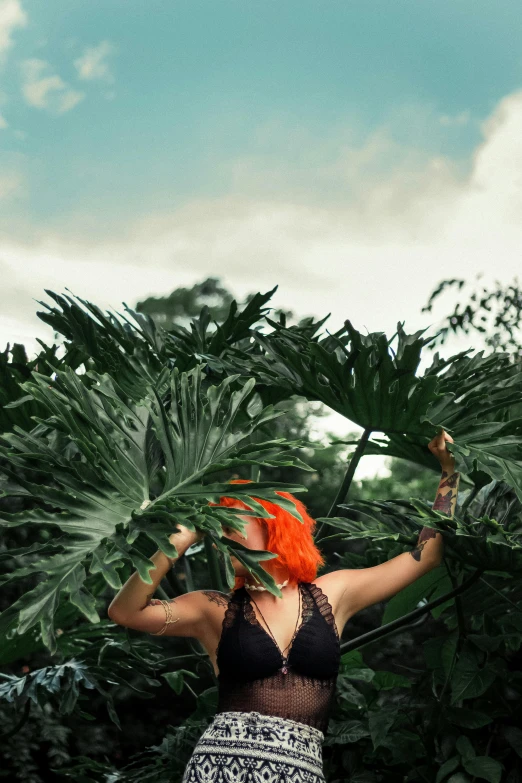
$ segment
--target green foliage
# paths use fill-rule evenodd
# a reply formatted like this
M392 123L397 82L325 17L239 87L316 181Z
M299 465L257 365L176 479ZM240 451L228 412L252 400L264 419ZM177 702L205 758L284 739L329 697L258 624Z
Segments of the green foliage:
M77 783L98 783L102 780L108 783L170 783L175 780L180 780L195 743L208 724L209 720L188 718L182 725L175 727L169 725L162 741L159 745L154 745L139 753L135 754L131 763L118 770L106 763L102 763L86 756L81 756L69 764L50 770L64 780L73 780Z
M148 689L160 687L154 671L168 666L168 662L154 644L146 639L131 641L128 633L114 635L114 623L105 621L93 626L86 625L66 630L60 628L57 640L57 651L64 662L36 668L21 675L0 673L0 699L17 706L18 710L35 705L43 709L51 706L62 715L69 715L74 712L86 720L95 719L81 703L92 699L86 691L95 690L101 695L111 721L121 730L120 720L115 708L113 693L115 686L125 687L142 699L154 698ZM183 676L196 677L194 673L182 669L175 672L167 672L162 675L174 690L180 685L179 692L183 686ZM195 655L184 656L194 659Z
M244 500L257 518L268 515L254 497L274 500L299 518L296 507L275 492L308 490L320 524L318 535L327 560L326 568L371 567L413 547L423 525L438 529L445 539L445 562L390 599L386 607L370 607L372 639L356 617L348 625L335 706L324 750L327 778L354 783L460 783L474 779L515 783L522 772L522 736L514 718L522 689L518 660L522 639L520 571L522 567L521 368L511 355L463 352L445 359L437 354L422 375L418 371L423 352L433 339L406 333L400 322L392 339L380 332L363 335L348 321L336 334L318 335L325 320L304 319L293 326L266 317L271 292L252 295L242 309L214 279L170 298L166 319L159 318L164 304L150 301L122 314L107 314L83 299L47 292L57 305L38 315L64 338L63 356L42 343L42 354L30 363L19 346L4 354L0 470L1 587L10 600L2 604L0 660L12 669L0 678L0 729L5 735L25 737L40 714L66 716L88 736L100 719L99 700L109 712L109 725L125 734L124 710L132 697L145 703L165 690L169 707L166 734L123 765L102 750L79 745L74 760L65 752L63 738L55 737L56 757L49 765L57 779L167 783L180 777L192 747L216 710L216 682L207 657L193 642L125 633L100 617L111 595L134 570L150 585L151 547L176 555L168 536L181 524L204 531L205 543L188 552L164 579L163 597L224 579L232 585L231 552L277 594L273 581L261 565L272 553L252 551L221 536L222 523L243 530L238 511L212 506L224 494ZM450 432L463 486L453 519L431 509L430 476L441 467L425 446L441 426ZM358 440L335 439L324 450L309 441L306 415L317 402L365 430ZM392 478L356 483L356 465L366 453L391 456ZM187 327L177 316L199 312L199 297L213 292L219 297L214 310L210 299ZM11 757L9 771L21 780L33 757ZM228 484L231 477L255 477L253 484ZM346 445L357 446L345 465ZM36 769L30 783L41 783Z
M432 430L422 424L422 415L436 397L437 379L432 372L420 377L416 375L423 347L430 340L421 338L422 331L407 336L399 322L397 327L398 343L396 351L391 350L391 341L381 332L362 335L346 320L344 329L321 340L314 334L325 321L320 321L306 327L286 327L267 319L275 331L267 337L256 332L255 339L264 348L265 354L251 359L251 367L262 382L285 388L291 393L303 395L309 400L319 400L364 429L389 433L398 432L425 436Z
M451 518L434 510L423 500L412 498L408 501L367 501L361 500L338 505L347 515L341 518L319 518L318 521L341 531L326 537L323 541L342 539L346 541L360 539L387 542L387 552L389 557L405 548L412 548L422 527L430 527L439 531L447 543L446 551L448 559L458 561L461 565L475 566L486 572L512 574L522 573L522 506L508 485L493 481L479 492L472 507L477 516L462 511L462 502L457 504L455 515ZM492 510L491 501L499 498L502 505L497 518L492 518L486 513L479 514L486 509ZM413 591L421 589L422 580L418 580L409 590ZM423 578L429 583L436 578L432 572ZM510 495L509 511L506 511L505 498Z
M85 587L87 557L90 574L100 573L113 589L123 586L117 572L125 557L130 559L144 581L150 583L151 564L134 545L139 536L149 536L169 557L178 554L168 538L176 522L202 530L220 540L222 521L242 531L245 527L234 513L207 505L225 494L238 498L248 498L254 488L258 497L275 500L299 517L293 503L274 494L277 488L299 493L300 487L273 487L265 482L231 488L223 483L203 483L218 472L244 465L281 464L307 466L285 454L286 443L281 441L250 444L248 438L260 425L282 414L271 407L252 410L248 403L255 383L252 379L234 389L238 376L229 376L217 387L209 385L202 391L204 371L198 366L188 373L163 372L138 405L127 399L115 380L89 370L90 389L70 368L56 373L55 383L37 373L22 388L42 405L47 414L30 433L15 426L15 432L3 434L10 447L0 447L7 464L3 469L15 486L4 491L4 498L17 493L16 484L42 505L54 506L55 510L0 514L0 524L9 526L22 524L57 525L63 534L56 540L51 554L0 579L2 583L39 571L49 577L19 599L0 620L0 627L6 632L12 624L13 610L20 612L19 633L39 622L45 643L53 653L56 649L53 618L63 592L69 593L71 602L92 622L99 622L92 595ZM36 484L23 479L22 472L29 467L46 476L46 483ZM250 498L247 502L259 517L268 515L260 504ZM271 576L263 571L263 582L273 591L279 593ZM228 556L229 543L219 540L221 550Z

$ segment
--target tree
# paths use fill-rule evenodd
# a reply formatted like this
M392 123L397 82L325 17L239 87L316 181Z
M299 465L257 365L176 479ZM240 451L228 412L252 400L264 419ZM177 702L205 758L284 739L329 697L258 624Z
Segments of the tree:
M480 335L486 345L492 349L512 352L519 359L522 354L522 335L520 329L522 306L522 293L517 278L510 284L505 285L496 280L494 286L486 286L478 283L483 275L479 273L476 277L477 284L468 296L468 301L464 305L460 298L451 313L443 317L434 345L443 345L450 335L473 334ZM426 305L422 308L422 312L432 312L435 301L452 290L456 290L460 293L464 288L469 289L469 283L462 277L442 280L431 294Z

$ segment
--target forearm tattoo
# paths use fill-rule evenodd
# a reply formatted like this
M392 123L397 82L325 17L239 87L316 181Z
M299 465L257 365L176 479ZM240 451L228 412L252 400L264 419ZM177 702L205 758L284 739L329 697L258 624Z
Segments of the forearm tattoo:
M450 517L453 517L456 505L458 492L458 488L460 477L460 473L454 472L450 475L445 471L443 471L436 498L432 508ZM442 493L442 489L446 489L449 491Z
M460 477L460 473L454 472L449 475L447 471L443 471L437 491L437 495L432 507L433 509L450 517L453 517L456 505ZM436 538L438 531L428 527L423 527L420 532L418 541L414 549L409 552L416 561L420 562L422 552L428 540Z
M203 593L208 599L211 602L213 602L220 606L227 606L229 602L229 596L219 591L213 590L204 590Z
M427 527L423 527L419 535L419 538L417 543L413 550L410 551L411 556L420 563L422 550L425 546L427 541L432 538L435 538L437 533L434 529Z

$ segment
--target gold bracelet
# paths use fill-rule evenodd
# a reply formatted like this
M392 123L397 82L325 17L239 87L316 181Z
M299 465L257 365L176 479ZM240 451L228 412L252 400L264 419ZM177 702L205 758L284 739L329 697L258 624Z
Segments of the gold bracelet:
M180 618L173 619L172 616L171 605L169 601L160 598L161 603L163 604L166 616L166 620L165 624L160 631L156 632L151 632L152 635L160 635L164 633L168 625L178 622Z

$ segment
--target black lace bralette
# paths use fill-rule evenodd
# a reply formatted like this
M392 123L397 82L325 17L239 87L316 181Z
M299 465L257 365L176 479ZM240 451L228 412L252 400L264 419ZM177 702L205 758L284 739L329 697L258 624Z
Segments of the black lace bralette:
M238 589L231 596L224 616L221 636L217 651L217 664L219 669L218 712L231 711L253 711L291 719L326 731L328 717L340 664L340 644L332 608L322 590L314 583L299 583L302 605L301 621L287 655L287 665L283 667L283 657L276 643L257 619L249 594L245 588Z

